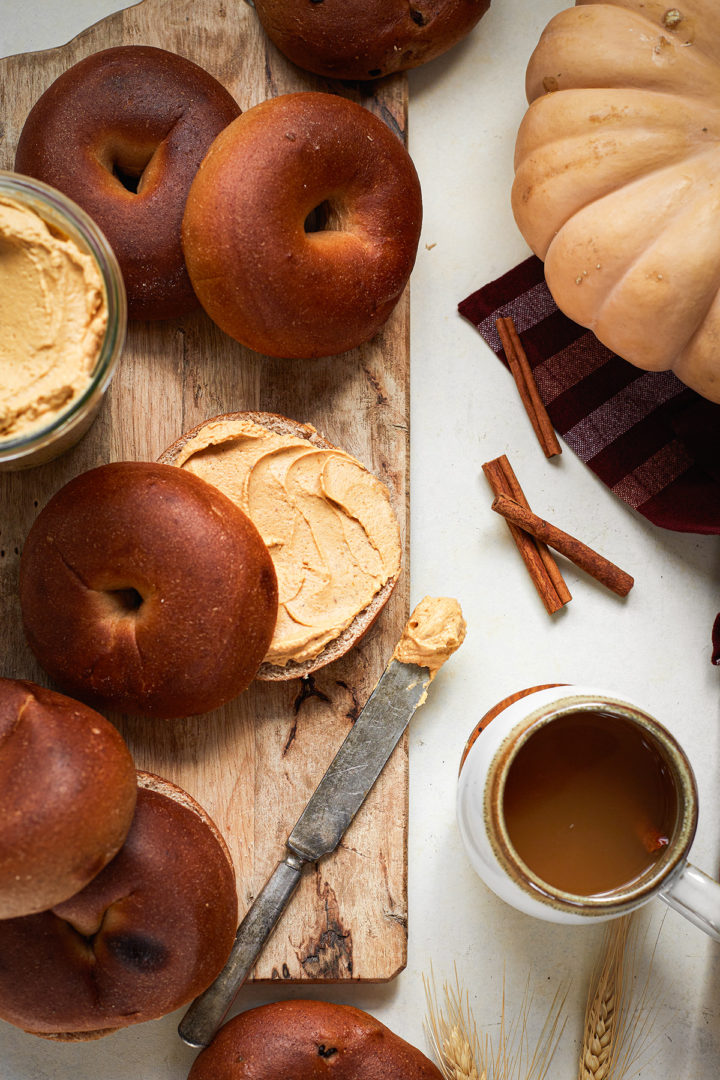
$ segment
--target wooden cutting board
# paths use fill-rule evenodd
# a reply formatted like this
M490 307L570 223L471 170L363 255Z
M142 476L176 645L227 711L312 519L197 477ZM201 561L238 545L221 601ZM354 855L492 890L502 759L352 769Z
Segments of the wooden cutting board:
M306 679L277 684L257 683L232 704L205 716L167 723L113 716L129 742L139 768L152 770L179 783L203 804L225 835L235 862L241 913L248 907L284 850L286 836L389 659L408 614L409 301L406 293L382 333L372 342L342 356L307 362L272 359L253 353L228 338L200 311L178 321L130 326L125 354L99 417L83 442L55 463L23 472L0 474L0 656L2 675L49 683L24 643L17 597L18 560L26 534L40 509L65 482L84 470L117 459L154 460L181 432L216 413L247 409L278 412L313 425L388 483L405 539L405 573L373 630L348 656ZM407 742L403 740L337 851L310 870L259 961L255 980L388 980L405 965L407 925ZM321 89L346 94L376 113L404 138L408 91L402 75L374 84L342 86L310 76L291 66L266 40L252 7L240 0L148 0L106 19L61 48L0 61L0 167L12 168L15 144L33 102L62 71L93 51L122 44L150 44L180 53L206 68L230 90L244 111L265 98L294 90Z

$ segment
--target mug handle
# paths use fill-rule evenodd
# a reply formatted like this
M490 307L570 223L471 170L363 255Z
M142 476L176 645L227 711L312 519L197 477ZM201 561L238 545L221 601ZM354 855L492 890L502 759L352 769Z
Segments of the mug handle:
M659 895L664 902L679 912L715 940L720 942L720 884L691 864L686 863L679 872Z

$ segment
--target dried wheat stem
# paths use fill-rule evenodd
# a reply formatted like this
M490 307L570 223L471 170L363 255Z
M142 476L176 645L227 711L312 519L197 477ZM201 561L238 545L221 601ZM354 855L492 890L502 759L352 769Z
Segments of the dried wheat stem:
M566 995L558 993L548 1013L537 1045L531 1048L528 1031L528 1016L531 1006L531 998L527 988L518 1017L508 1026L505 1005L505 987L503 983L499 1031L495 1044L487 1034L479 1038L467 993L461 990L456 969L454 986L443 985L443 1007L439 1007L433 978L423 979L427 1003L426 1034L444 1080L545 1080L551 1060L564 1026L561 1019Z
M601 965L595 977L587 1003L583 1044L580 1063L579 1080L606 1080L612 1076L613 1063L617 1061L624 1026L622 1014L625 951L631 919L626 917L611 923L607 932L604 953Z

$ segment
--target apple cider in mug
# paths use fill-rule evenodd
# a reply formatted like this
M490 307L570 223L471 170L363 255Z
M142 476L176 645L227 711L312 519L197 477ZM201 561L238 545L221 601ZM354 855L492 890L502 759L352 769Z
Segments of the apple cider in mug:
M503 812L509 838L519 857L538 878L563 892L587 896L608 893L642 877L668 843L677 815L677 792L669 770L657 748L649 742L641 730L623 718L606 713L573 712L537 729L522 745L510 765L503 792Z
M500 897L523 913L556 922L577 924L618 917L658 897L720 942L720 885L687 860L698 822L697 788L689 759L672 733L636 703L600 688L554 684L518 691L483 715L465 746L458 779L457 816L461 836L471 862L482 879Z

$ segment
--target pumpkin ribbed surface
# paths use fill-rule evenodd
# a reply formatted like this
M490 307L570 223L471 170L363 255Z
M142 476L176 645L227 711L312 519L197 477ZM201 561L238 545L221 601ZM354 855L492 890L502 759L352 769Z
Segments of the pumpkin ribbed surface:
M546 282L559 308L576 322L591 329L604 344L635 365L648 370L673 370L682 381L713 401L720 401L720 28L719 0L691 0L676 9L656 0L580 0L576 7L561 12L548 24L530 60L525 83L530 106L518 132L512 200L516 223L535 253L545 261Z

